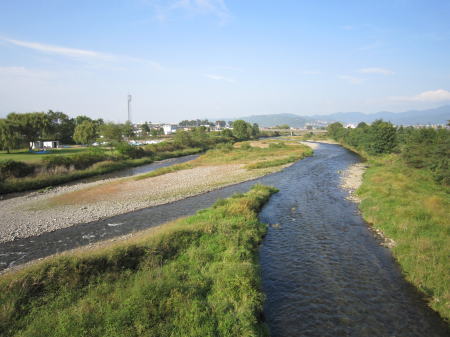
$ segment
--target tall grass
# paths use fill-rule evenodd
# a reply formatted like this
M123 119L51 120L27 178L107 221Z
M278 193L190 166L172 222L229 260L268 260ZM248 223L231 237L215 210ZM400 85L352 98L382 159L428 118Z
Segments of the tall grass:
M161 227L159 231L143 234L114 246L50 259L21 271L4 275L0 279L0 335L5 336L233 336L264 336L268 333L261 319L263 302L257 260L257 248L267 227L258 221L257 212L276 189L257 185L248 192L217 202L213 207L199 212L195 215Z
M397 244L392 249L393 253L400 265L407 280L416 286L424 295L433 309L440 313L443 318L450 321L450 201L449 188L436 183L430 171L414 169L406 166L399 156L394 154L378 157L368 157L370 166L364 176L363 183L358 192L362 199L360 208L365 219L383 231L385 235L394 240Z

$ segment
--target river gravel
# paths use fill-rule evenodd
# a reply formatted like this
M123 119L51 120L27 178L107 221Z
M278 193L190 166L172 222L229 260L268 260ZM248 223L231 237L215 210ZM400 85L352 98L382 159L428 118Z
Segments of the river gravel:
M85 223L144 208L171 202L218 188L254 178L281 169L282 167L269 169L248 171L240 165L222 165L218 166L207 166L174 172L159 176L136 181L131 179L110 179L59 187L42 193L36 192L0 201L0 242L11 241L15 239L33 236L78 224ZM97 190L105 192L101 194L94 194Z

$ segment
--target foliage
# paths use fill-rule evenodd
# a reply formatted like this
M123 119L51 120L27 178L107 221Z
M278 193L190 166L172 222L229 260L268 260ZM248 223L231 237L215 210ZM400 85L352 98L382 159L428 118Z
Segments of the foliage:
M11 113L7 116L7 120L11 122L14 126L23 139L29 144L30 142L35 141L42 140L44 135L49 130L51 126L51 122L48 116L44 113L25 113L21 114L15 113ZM32 145L29 145L30 150Z
M375 155L388 154L394 152L399 152L406 164L410 167L420 169L424 168L430 170L437 181L445 185L450 185L450 169L449 165L450 151L450 130L442 128L435 129L431 128L424 128L402 127L396 128L390 123L379 120L369 125L361 122L356 129L346 129L339 123L334 123L328 126L328 135L340 142L368 155Z
M263 186L255 186L248 192L217 202L214 206L195 215L161 227L157 232L144 233L134 239L92 251L48 259L44 262L21 271L2 276L0 282L0 301L3 305L0 317L0 335L5 336L232 336L264 336L269 333L261 320L264 297L261 290L259 271L256 263L258 246L267 227L258 221L257 212L276 189Z
M30 165L23 162L11 160L6 160L4 161L0 161L0 181L3 181L7 179L12 177L17 178L23 177L32 174L36 168L32 165Z
M118 153L128 158L132 158L134 159L144 157L146 154L144 150L140 147L138 146L134 146L124 142L118 144L115 148Z
M22 142L22 138L18 132L18 128L9 120L5 119L0 119L0 149L5 150L10 154L10 151L19 147Z
M237 120L233 122L233 133L234 137L240 140L246 140L251 138L252 137L252 133L253 127L252 125L242 120Z
M282 125L277 125L273 127L276 129L290 129L290 126L287 124L280 124Z
M82 144L91 144L95 141L98 136L98 130L97 124L91 121L86 120L76 126L75 129L73 136L73 140L77 143Z
M120 124L116 124L111 122L101 125L100 128L99 133L106 141L113 142L121 142L123 139L123 126Z

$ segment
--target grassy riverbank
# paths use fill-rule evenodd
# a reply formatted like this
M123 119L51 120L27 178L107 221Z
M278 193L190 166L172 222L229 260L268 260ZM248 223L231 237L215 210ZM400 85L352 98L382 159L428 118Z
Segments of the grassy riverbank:
M18 272L3 275L0 279L0 335L5 336L200 336L263 336L268 333L260 318L263 303L257 261L257 247L267 227L258 221L257 212L276 189L259 185L252 188L249 192L219 201L212 207L194 215L163 226L155 230L109 247L52 258Z
M117 171L123 169L152 163L154 161L194 154L202 152L204 150L200 148L189 148L179 150L162 152L150 157L146 157L138 159L126 159L115 161L111 161L111 160L99 162L86 169L57 174L47 174L30 177L11 179L6 181L0 182L0 194L32 190L59 185L76 180L95 176Z
M369 167L364 175L363 183L358 192L362 200L360 207L364 218L396 243L392 250L395 257L399 263L406 279L418 288L425 296L431 308L438 312L445 320L450 321L450 220L449 216L450 202L449 189L437 183L429 171L413 169L406 166L396 154L368 158Z

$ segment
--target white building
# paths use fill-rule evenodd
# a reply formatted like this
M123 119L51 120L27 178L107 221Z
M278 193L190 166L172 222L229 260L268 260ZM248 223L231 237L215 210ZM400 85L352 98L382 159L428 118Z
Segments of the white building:
M56 148L60 147L60 142L58 141L33 141L35 142L30 142L30 145L32 149L45 149Z
M178 125L168 124L164 125L163 126L164 134L167 135L174 133L175 133L178 128Z

